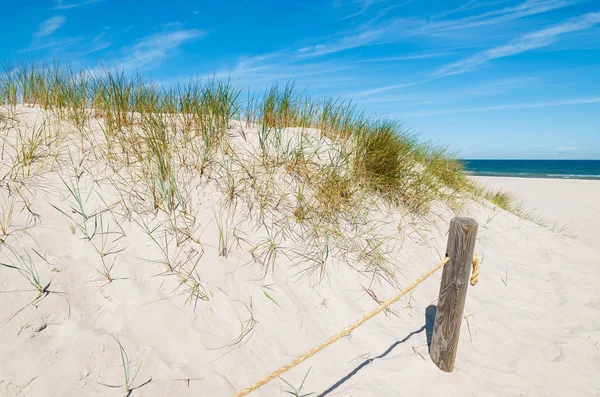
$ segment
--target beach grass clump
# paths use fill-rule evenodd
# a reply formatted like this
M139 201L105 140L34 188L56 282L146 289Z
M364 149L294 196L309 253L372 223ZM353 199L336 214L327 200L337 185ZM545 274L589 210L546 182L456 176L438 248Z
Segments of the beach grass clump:
M359 130L355 137L356 154L354 168L358 177L366 182L371 188L388 196L402 196L405 192L405 185L410 184L410 178L414 176L415 171L414 167L418 165L412 155L416 144L413 138L405 135L401 136L397 130L394 122L385 120L373 123L367 128Z
M488 189L472 181L469 185L470 192L475 199L482 199L486 200L500 208L520 216L522 215L522 205L516 201L516 199L509 193L501 189Z
M348 175L344 175L339 169L331 168L324 172L316 187L315 198L320 207L319 210L320 215L329 218L335 217L338 214L348 212L348 207L352 202L352 198L354 187L354 180Z
M153 204L155 209L161 208L169 212L173 210L178 204L180 198L174 169L173 158L174 153L171 132L162 115L155 113L143 113L141 116L139 137L138 138L143 146L138 146L137 152L138 160L145 166L145 175L147 176L152 193L153 199Z
M104 119L107 127L111 132L118 133L123 132L124 128L133 126L133 104L136 104L138 108L147 108L153 90L148 90L147 85L143 84L137 76L132 77L125 75L124 71L104 71L98 73L94 76L89 77L96 83L92 85L95 91L92 96L94 99L93 107L97 114ZM138 95L136 99L136 91Z
M0 101L11 120L26 108L42 108L46 118L32 134L18 136L20 125L7 127L7 138L3 140L21 171L47 157L59 164L74 155L83 164L74 175L60 175L74 202L69 215L70 225L90 241L95 240L96 225L102 218L91 216L80 206L79 181L105 181L118 199L117 205L129 220L142 216L155 217L161 227L144 229L152 241L167 241L161 251L171 244L188 253L187 244L198 244L195 221L184 227L176 219L196 219L194 204L201 189L220 194L211 201L217 233L214 243L218 257L226 258L243 244L240 217L251 226L244 236L251 235L263 225L266 230L246 247L246 253L272 273L276 263L289 256L279 248L289 243L301 245L293 257L305 266L301 274L325 274L335 252L348 262L363 263L366 270L393 279L393 267L387 257L389 251L379 242L387 240L367 230L378 230L373 215L383 205L402 208L417 215L425 214L435 202L441 202L456 208L461 200L468 197L469 189L461 163L444 148L422 141L396 121L369 117L349 101L323 98L313 99L290 84L271 86L263 92L242 97L240 89L229 81L195 79L166 86L146 80L140 75L117 70L76 70L56 62L50 65L34 64L6 65L0 81ZM182 266L172 257L162 259L168 274L177 275L195 299L206 300L195 265ZM103 263L101 272L110 283L114 257ZM353 239L371 241L368 245L348 242ZM24 171L13 175L24 180ZM164 234L159 237L153 236L157 229Z
M508 193L499 189L495 190L486 191L484 197L489 201L501 208L512 212L516 210L513 197Z
M431 204L436 201L445 201L454 207L467 187L466 175L460 162L452 156L443 148L419 141L416 135L404 130L395 121L384 120L372 123L359 129L355 137L356 154L354 167L358 177L370 189L379 193L390 202L403 205L415 212L426 212Z
M185 84L163 87L145 82L140 75L129 75L122 71L103 70L90 72L80 71L55 63L50 66L36 64L5 68L2 93L4 103L20 102L52 110L73 124L83 136L90 114L102 118L109 159L123 158L127 164L144 163L152 181L155 204L166 203L166 208L173 208L176 192L172 158L177 155L185 161L194 158L193 165L203 176L212 164L234 117L244 115L246 120L259 123L259 144L264 158L272 157L278 165L285 150L282 130L286 128L315 128L325 137L347 149L349 153L343 174L346 182L363 187L394 203L405 205L415 211L425 211L433 201L456 199L455 191L465 191L465 175L459 162L444 150L420 142L415 134L406 131L394 120L374 120L367 117L350 102L332 99L313 100L290 84L272 86L261 96L252 96L245 102L240 101L240 90L229 81L212 80L207 82L193 80ZM294 165L300 164L298 155Z
M362 129L367 121L363 112L358 111L356 106L353 103L337 99L324 99L321 103L316 106L316 121L313 126L322 131L323 134L333 139L349 139Z
M268 89L263 98L260 107L260 117L262 120L263 128L268 129L276 128L280 129L290 126L305 126L302 122L301 118L302 96L295 91L293 84L286 84L281 90L277 83Z
M295 92L293 85L288 84L282 88L278 85L272 86L259 101L255 96L248 102L249 106L244 113L248 122L252 121L259 123L259 143L263 157L271 157L278 165L283 147L282 130L286 128L313 128L348 152L345 172L353 178L353 184L362 186L391 202L408 206L416 212L425 212L433 201L440 200L455 204L461 194L467 190L466 175L460 162L444 148L419 141L418 136L403 129L399 123L393 120L374 120L367 117L350 102L338 100L326 100L312 101L308 96ZM290 164L295 169L300 162L295 161Z
M471 194L474 199L483 199L506 211L510 212L521 218L532 222L540 226L548 226L546 219L532 210L524 208L522 202L517 201L513 195L501 189L489 189L476 183L472 182L468 184Z

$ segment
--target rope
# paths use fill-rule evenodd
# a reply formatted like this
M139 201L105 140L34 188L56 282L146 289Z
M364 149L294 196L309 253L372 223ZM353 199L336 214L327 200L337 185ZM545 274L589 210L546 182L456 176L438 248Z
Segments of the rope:
M382 304L376 309L365 316L328 339L316 347L302 355L286 365L283 366L253 385L246 388L235 394L234 397L240 397L245 396L286 372L335 342L349 334L363 324L383 311L407 293L409 292L434 273L448 263L450 257L446 257L439 263L421 276L410 285Z
M473 257L472 264L473 269L472 270L472 274L470 278L470 282L471 286L475 286L476 285L478 281L479 271L479 258L476 253Z

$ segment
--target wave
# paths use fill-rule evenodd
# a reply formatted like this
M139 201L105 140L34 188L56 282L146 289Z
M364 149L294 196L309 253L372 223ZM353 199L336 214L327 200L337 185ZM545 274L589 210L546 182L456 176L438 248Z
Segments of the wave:
M532 178L566 179L573 179L596 180L600 180L600 175L590 174L552 174L544 173L522 172L502 172L480 171L474 171L470 170L472 171L467 171L467 174L473 176L511 177Z

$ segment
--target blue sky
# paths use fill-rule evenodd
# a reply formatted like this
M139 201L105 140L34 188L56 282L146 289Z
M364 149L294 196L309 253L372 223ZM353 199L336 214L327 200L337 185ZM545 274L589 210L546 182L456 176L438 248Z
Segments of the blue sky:
M330 1L145 1L111 0L38 1L4 2L0 19L0 60L59 60L86 67L118 67L132 72L139 70L150 79L167 84L197 76L230 78L241 86L259 90L273 82L295 81L296 86L315 97L325 95L351 99L369 114L399 119L405 127L427 138L447 145L465 158L545 158L600 159L600 4L597 0L437 1L334 0Z

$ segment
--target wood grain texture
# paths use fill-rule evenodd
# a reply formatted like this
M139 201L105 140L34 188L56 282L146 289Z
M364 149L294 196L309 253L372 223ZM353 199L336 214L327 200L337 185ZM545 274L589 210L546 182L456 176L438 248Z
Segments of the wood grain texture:
M442 370L446 372L453 372L460 334L460 328L463 317L464 310L478 226L474 219L461 217L457 217L451 220L446 255L451 259L444 267L440 289L437 310L431 342L430 353L433 362Z

